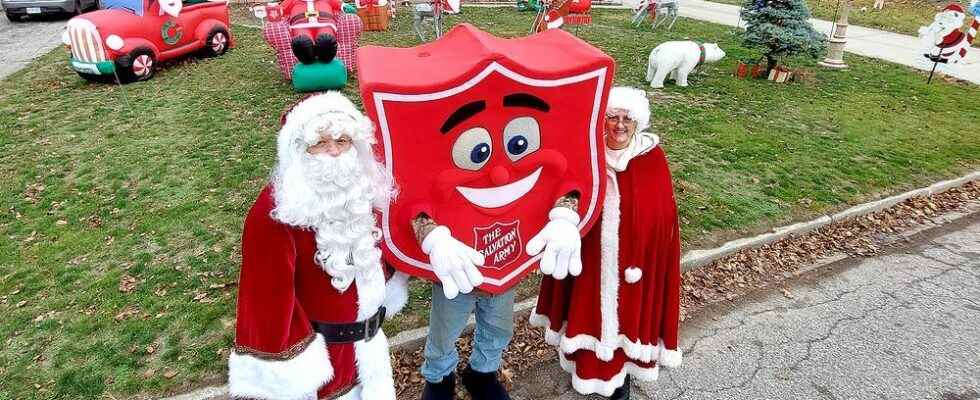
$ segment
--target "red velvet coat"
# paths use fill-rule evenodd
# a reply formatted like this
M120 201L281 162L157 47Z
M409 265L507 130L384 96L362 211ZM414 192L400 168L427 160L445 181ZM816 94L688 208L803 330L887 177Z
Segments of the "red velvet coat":
M336 0L317 0L313 1L313 7L316 11L327 13L334 16L328 18L320 17L316 18L316 22L310 23L309 18L298 18L306 13L309 8L308 0L286 0L281 3L285 21L290 24L290 37L294 38L298 36L308 36L313 42L320 33L327 33L336 37L338 29L336 22L334 18L342 13L342 5L340 1Z
M625 171L615 173L618 193L609 185L600 224L584 237L582 246L583 272L577 277L557 281L549 277L543 279L537 306L531 317L532 325L546 327L546 338L549 343L558 346L562 366L573 375L573 387L582 394L597 393L608 396L622 384L627 373L641 380L656 380L659 364L670 366L679 365L678 338L680 276L680 244L678 220L671 179L664 152L658 146L630 161Z
M315 391L319 398L328 398L348 391L360 380L361 386L367 386L363 370L359 372L355 360L367 360L377 372L369 375L383 375L385 365L388 377L380 376L379 390L387 394L391 384L387 342L382 331L369 342L359 342L352 344L326 344L322 336L312 330L311 321L346 323L360 321L375 314L384 299L385 279L380 264L377 270L357 275L354 283L343 293L332 287L330 276L314 261L316 245L313 231L283 224L269 216L274 205L271 184L262 191L245 220L242 247L243 260L240 276L235 350L229 361L229 382L231 395L241 398L270 398L281 399L300 398Z

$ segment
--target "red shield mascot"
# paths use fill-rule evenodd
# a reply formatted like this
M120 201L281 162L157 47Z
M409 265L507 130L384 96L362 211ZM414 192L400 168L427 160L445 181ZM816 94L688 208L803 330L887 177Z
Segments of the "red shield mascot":
M378 235L373 210L387 202L392 186L372 153L372 125L344 96L334 92L308 98L291 109L278 136L278 162L270 184L263 189L245 220L242 247L243 262L240 275L236 337L236 347L229 360L229 389L232 397L255 399L395 399L387 340L380 328L386 314L392 315L402 307L407 296L404 285L407 276L399 274L386 285L377 242Z
M649 126L650 109L645 93L637 89L617 87L610 92L606 118L606 175L609 179L600 224L583 238L582 251L583 272L577 277L560 281L544 277L536 309L531 316L532 325L546 328L546 342L558 347L561 366L572 375L573 387L582 394L596 393L616 399L629 399L629 376L646 381L657 379L659 365L674 367L681 363L678 340L680 277L680 242L678 220L670 173L658 136L643 131Z
M500 358L513 333L513 286L540 264L541 271L560 279L581 272L580 238L597 217L605 183L601 133L603 109L614 70L613 60L596 48L563 31L552 31L521 39L499 39L463 23L432 43L409 49L366 47L359 49L360 85L367 114L379 125L378 135L387 167L399 187L399 198L381 211L384 258L401 271L434 281L429 329L421 374L426 378L423 400L453 399L457 353L455 344L469 315L476 313L477 340L462 381L475 400L509 399L495 375L500 365ZM477 286L483 293L471 292Z

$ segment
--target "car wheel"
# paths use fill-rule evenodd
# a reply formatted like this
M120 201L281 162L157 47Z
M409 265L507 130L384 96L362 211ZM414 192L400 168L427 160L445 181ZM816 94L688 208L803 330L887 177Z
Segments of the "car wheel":
M19 14L14 14L8 11L4 11L7 18L10 22L22 22L22 18Z
M208 57L215 57L223 55L228 49L230 42L230 36L227 30L218 26L212 30L207 39L202 51L203 56Z
M141 49L136 49L127 56L116 59L116 69L121 83L129 83L151 79L154 75L156 64L156 59L154 54L150 49L143 48Z

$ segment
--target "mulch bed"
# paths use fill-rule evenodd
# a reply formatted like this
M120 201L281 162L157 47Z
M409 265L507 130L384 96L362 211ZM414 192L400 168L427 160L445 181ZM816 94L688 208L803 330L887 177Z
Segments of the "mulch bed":
M731 301L752 291L779 283L794 276L804 267L824 257L837 253L860 257L869 257L880 253L887 238L932 221L937 217L950 212L962 211L980 204L980 183L974 182L928 197L911 199L887 209L864 216L830 224L810 233L792 237L755 249L739 252L683 275L681 321L709 304L725 301ZM555 351L543 341L543 331L529 327L525 317L516 321L514 338L506 353L501 371L502 378L510 388L522 374L544 362L555 362ZM419 373L422 357L422 348L410 352L402 351L392 353L398 399L419 399L424 382ZM467 335L460 340L461 368L465 367L471 347L471 337ZM461 399L469 399L458 383L458 394Z

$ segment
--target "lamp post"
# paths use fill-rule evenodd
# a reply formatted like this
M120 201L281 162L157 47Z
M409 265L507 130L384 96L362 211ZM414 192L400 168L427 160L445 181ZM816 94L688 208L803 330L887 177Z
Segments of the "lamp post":
M828 53L824 60L819 63L820 65L828 68L839 69L847 68L847 64L843 61L843 53L846 42L846 33L848 25L848 16L850 5L850 0L842 0L842 9L835 24L835 28L829 42L828 49Z

